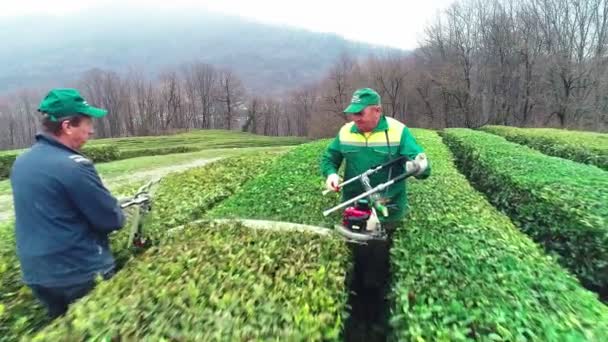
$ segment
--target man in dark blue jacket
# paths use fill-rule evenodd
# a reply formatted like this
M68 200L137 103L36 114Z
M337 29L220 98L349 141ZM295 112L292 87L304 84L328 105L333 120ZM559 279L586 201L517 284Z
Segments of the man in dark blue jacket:
M13 165L10 178L13 191L16 224L15 228L17 249L24 281L43 304L47 307L49 315L53 318L65 313L69 304L88 293L94 286L97 277L109 278L114 272L114 260L109 247L108 234L123 227L125 219L118 202L103 185L91 161L78 152L93 133L92 119L103 117L108 111L90 106L75 89L53 89L42 101L38 110L44 116L42 121L43 133L36 134L36 142L30 150L20 155Z

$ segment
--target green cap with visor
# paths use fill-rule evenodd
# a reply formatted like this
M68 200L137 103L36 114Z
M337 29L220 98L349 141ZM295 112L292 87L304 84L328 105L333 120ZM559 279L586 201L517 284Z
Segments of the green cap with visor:
M350 104L344 111L345 114L353 114L360 113L364 109L369 106L374 105L381 105L381 97L377 92L370 88L363 88L355 91L351 100Z
M38 111L46 114L49 116L50 120L55 122L62 118L80 114L95 118L101 118L107 114L107 110L95 107L88 104L87 102L76 89L66 88L52 89L41 102Z

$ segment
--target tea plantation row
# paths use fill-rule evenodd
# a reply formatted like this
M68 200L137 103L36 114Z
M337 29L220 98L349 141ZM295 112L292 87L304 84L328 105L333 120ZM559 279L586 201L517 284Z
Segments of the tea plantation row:
M244 228L236 224L193 224L168 237L129 264L111 280L101 284L89 295L72 307L68 315L58 320L34 337L33 341L85 340L92 339L153 340L202 341L251 340L304 341L337 340L340 334L345 300L344 276L349 264L345 247L339 239L310 233L294 233Z
M150 231L159 244L128 264L115 278L103 284L85 299L76 304L66 317L57 321L36 336L34 340L46 340L115 337L138 339L218 340L237 339L335 340L339 338L345 314L346 303L345 275L350 266L347 250L343 242L335 237L321 236L310 233L256 232L236 226L202 223L191 225L166 237L166 228L198 219L220 199L233 193L224 189L212 189L204 183L212 179L221 184L237 177L252 177L256 172L244 168L240 174L228 173L216 164L207 166L208 170L196 169L166 179L158 193ZM111 312L103 313L99 320L88 318L100 307L112 307ZM286 156L268 167L269 171L281 165ZM265 165L260 165L254 169L266 176ZM253 181L246 184L239 194L248 189ZM246 158L256 160L262 159L257 156ZM150 291L140 291L139 286ZM144 284L132 287L137 282ZM146 304L151 300L155 305Z
M149 136L120 138L98 139L92 140L83 150L83 154L98 163L144 156L152 156L199 151L205 149L255 147L296 145L306 142L306 138L290 137L272 137L239 132L220 130L199 130L190 132L163 136ZM13 150L11 151L0 151L0 180L8 178L11 167L15 159L23 150Z
M433 175L426 180L410 182L409 189L411 210L403 228L397 232L391 254L393 274L393 309L391 323L395 337L402 341L443 341L474 340L515 341L603 341L608 335L608 308L598 301L595 295L582 288L580 284L511 223L509 219L492 207L482 195L474 190L456 168L452 155L435 131L412 130L418 141L425 148L433 167Z
M153 212L146 226L154 246L128 262L114 278L99 285L92 293L73 306L67 315L38 333L23 338L41 341L87 340L339 340L348 314L348 273L352 267L347 245L336 237L299 232L288 233L245 228L236 223L213 223L212 218L253 218L309 224L330 227L339 222L339 214L324 218L321 211L340 202L337 195L321 196L323 180L318 169L319 157L329 141L319 141L297 147L275 160L259 156L228 159L163 179L157 192ZM600 341L608 339L608 308L509 220L476 191L456 168L453 155L436 132L414 129L414 135L426 150L433 167L433 175L425 181L408 181L411 210L395 237L391 255L391 336L399 341L468 340L525 341L539 340ZM556 245L583 244L591 252L587 257L571 252L585 265L579 273L562 255L558 261L576 272L579 277L589 274L591 280L601 279L602 252L597 243L604 241L593 225L604 221L604 212L588 183L600 188L606 185L591 172L577 169L579 176L555 189L539 185L543 180L573 174L552 169L549 156L544 161L523 147L486 133L463 130L448 130L445 136L462 170L474 170L495 183L479 188L490 195L503 191L514 196L488 195L498 208L506 201L526 211L506 210L525 231L541 242L533 233L551 210L565 210L554 217L564 228ZM121 265L133 255L126 247L127 234L124 230L112 237L113 248ZM10 320L7 341L29 332L21 317L21 326ZM568 205L579 200L573 183L578 182L591 195L572 210ZM0 317L13 317L13 306L24 302L13 296ZM501 150L523 155L509 168ZM521 201L526 191L537 197L536 203ZM184 229L167 234L167 228L187 224ZM556 193L563 197L553 203L545 198ZM17 279L13 268L5 279ZM528 225L521 217L534 216ZM0 255L0 265L6 264L4 253ZM0 251L10 251L2 241ZM502 146L486 136L510 145ZM604 172L596 168L573 163L586 168ZM542 163L549 165L545 175ZM201 223L186 223L203 218Z
M404 226L396 235L391 257L393 273L392 297L393 305L391 322L394 338L404 341L486 339L501 340L583 340L600 341L608 335L608 309L549 257L469 184L453 163L451 153L436 133L423 130L411 130L426 150L433 167L433 175L427 181L409 181L411 211ZM337 222L338 217L324 218L321 211L338 202L338 198L319 196L322 181L318 169L318 159L328 142L322 141L298 147L271 166L268 171L245 185L242 190L210 211L210 217L251 217L329 226Z
M275 155L260 153L252 156L230 158L213 163L200 168L189 170L162 180L156 193L153 212L146 221L146 234L154 241L163 236L163 230L175 224L184 223L204 212L223 199L238 191L241 184L254 177L256 173L272 162ZM47 323L42 309L32 295L30 290L22 284L19 266L15 251L13 222L0 226L0 284L2 291L0 298L0 341L12 341L37 329ZM125 228L111 236L112 249L119 267L126 263L134 252L128 247L129 223Z
M529 146L546 154L596 166L608 171L608 134L591 132L571 131L557 129L543 128L522 128L503 126L484 126L482 130L505 137L507 140Z
M449 129L444 133L446 142L452 147L461 169L475 186L484 193L495 206L505 211L516 222L519 227L552 254L557 256L560 263L577 275L586 286L604 294L608 294L608 173L598 168L555 157L550 157L530 148L507 141L501 137L486 133L465 129Z

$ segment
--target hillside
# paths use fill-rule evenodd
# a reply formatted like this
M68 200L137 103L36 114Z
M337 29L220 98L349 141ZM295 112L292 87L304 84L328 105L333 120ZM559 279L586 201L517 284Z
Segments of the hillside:
M3 43L3 50L11 53L0 53L0 94L25 87L58 86L75 79L83 72L92 68L99 68L125 72L131 68L144 68L147 74L154 74L165 68L178 66L184 62L201 61L219 66L228 66L234 69L244 81L248 88L265 87L267 91L276 91L314 81L321 76L336 58L344 52L365 56L379 49L370 45L348 41L334 34L316 33L299 29L267 25L240 18L200 11L193 11L122 7L98 9L60 17L39 17L3 18L0 24L0 39Z

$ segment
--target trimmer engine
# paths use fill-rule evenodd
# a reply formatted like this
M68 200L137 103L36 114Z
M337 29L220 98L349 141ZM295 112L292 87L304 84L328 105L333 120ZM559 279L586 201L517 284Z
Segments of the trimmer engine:
M346 185L356 181L360 181L366 191L336 206L324 211L322 215L327 216L333 212L345 208L342 217L342 224L335 226L336 231L348 241L359 243L364 243L371 240L385 240L387 235L379 220L377 212L381 214L385 217L389 216L387 207L384 200L379 196L380 192L395 184L404 180L408 177L415 175L419 170L418 164L413 164L415 167L398 176L372 187L370 181L369 176L381 170L394 164L407 161L406 156L401 156L386 163L372 168L355 177L348 179L337 186L341 189ZM330 190L324 190L324 195L330 192ZM348 206L354 204L354 206Z
M366 199L362 199L356 202L355 206L347 207L343 213L343 221L342 223L344 227L355 232L360 232L371 231L376 229L376 219L374 210L370 207L369 203Z

